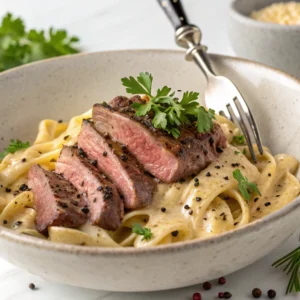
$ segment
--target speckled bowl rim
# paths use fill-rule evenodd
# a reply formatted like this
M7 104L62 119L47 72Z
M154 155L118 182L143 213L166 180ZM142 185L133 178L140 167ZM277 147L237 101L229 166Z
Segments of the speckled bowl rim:
M180 242L173 244L163 245L146 248L119 248L105 247L83 246L56 243L46 240L44 240L18 233L13 230L0 226L0 238L17 244L29 246L35 246L44 250L81 255L87 254L93 256L101 255L102 256L118 256L116 255L128 256L152 254L158 253L163 254L167 254L171 252L176 252L185 251L190 249L207 247L208 245L221 243L226 240L258 230L262 226L266 226L271 224L279 218L288 215L300 206L300 195L296 199L281 209L261 219L259 219L242 227L211 237L199 240L195 240ZM183 50L155 49L125 49L123 50L115 50L92 52L87 52L49 59L36 62L5 71L0 74L0 78L20 70L25 71L33 66L43 64L46 66L59 60L64 60L73 59L80 56L89 56L98 55L101 53L107 54L114 53L136 52L137 54L143 52L154 52L157 54L164 53L175 54L184 54ZM210 56L225 60L230 60L236 62L255 66L276 73L295 84L300 92L300 80L292 76L273 68L245 59L228 56L224 55L210 54Z
M235 19L241 23L244 23L250 26L261 28L265 28L271 30L293 31L299 31L300 33L300 25L289 25L273 23L265 22L253 19L252 18L241 13L235 7L236 3L240 2L242 0L232 0L231 4L230 5L230 17Z

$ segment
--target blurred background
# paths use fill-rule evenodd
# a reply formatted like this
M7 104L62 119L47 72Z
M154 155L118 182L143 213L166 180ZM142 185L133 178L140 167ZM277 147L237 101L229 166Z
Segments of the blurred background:
M84 51L95 51L121 49L168 48L178 49L174 40L174 31L170 23L155 0L54 0L50 1L30 0L0 0L0 16L1 20L9 11L12 15L11 19L0 27L0 71L22 64L50 57ZM202 44L207 45L209 52L242 57L268 65L284 71L300 79L300 0L181 0L191 23L199 26L203 34ZM47 42L50 27L66 30L67 34L66 39L59 33ZM18 17L25 23L27 36L20 38L19 24L12 23ZM71 36L79 37L79 41L70 45L65 42ZM45 30L45 41L41 42L40 30ZM29 39L31 45L20 48L20 44L26 44ZM29 36L30 29L36 30ZM19 44L15 46L15 39Z
M0 0L0 18L9 11L15 16L21 16L28 28L45 29L52 27L65 29L72 35L80 37L80 46L83 51L94 51L116 49L143 48L179 48L175 45L173 28L158 5L156 0L67 0L53 0L49 1L33 0ZM230 49L227 31L228 7L231 0L182 0L191 21L200 27L203 32L203 42L208 45L211 52L220 52L226 54L234 54Z

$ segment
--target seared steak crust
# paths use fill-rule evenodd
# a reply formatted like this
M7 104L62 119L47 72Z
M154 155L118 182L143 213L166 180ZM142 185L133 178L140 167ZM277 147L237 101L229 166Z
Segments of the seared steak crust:
M88 159L83 150L76 147L68 147L64 146L56 165L56 171L60 173L74 185L80 192L85 194L88 202L88 214L91 222L96 225L108 230L115 230L120 226L124 211L123 203L115 187L110 180L95 167L95 162Z
M152 177L145 173L145 171L138 162L124 146L114 141L108 136L101 135L95 128L92 122L87 120L84 120L78 140L78 145L87 155L91 159L97 162L97 166L99 170L109 177L116 186L122 196L126 208L135 209L147 206L151 202L153 193L156 185Z
M48 226L60 226L72 228L76 228L86 222L87 216L83 209L86 207L86 200L82 194L80 194L74 186L60 175L46 170L37 165L35 165L30 168L28 175L29 180L28 184L34 195L34 205L37 213L36 222L36 227L39 232L46 233Z
M134 101L143 102L144 100L137 96L130 99L119 96L112 100L111 105L103 104L95 104L93 108L93 118L95 126L101 133L108 134L111 138L124 145L151 174L164 182L174 182L180 179L197 173L207 167L210 163L216 159L226 146L226 138L220 126L215 124L211 131L206 133L199 133L194 125L181 127L181 134L179 138L175 139L164 131L159 129L154 128L151 122L151 116L137 117L131 105Z

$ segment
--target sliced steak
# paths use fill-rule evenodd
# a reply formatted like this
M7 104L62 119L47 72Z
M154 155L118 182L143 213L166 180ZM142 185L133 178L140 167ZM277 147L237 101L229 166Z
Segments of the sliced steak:
M86 200L83 195L78 193L77 189L68 181L58 174L46 170L38 165L35 165L30 168L28 175L28 184L34 195L34 205L37 213L36 222L36 227L39 232L45 233L49 226L60 226L72 228L76 228L86 222L87 218L85 211Z
M123 196L125 207L131 209L141 208L146 206L151 202L153 193L156 185L152 177L145 173L145 171L135 158L129 153L127 149L118 143L113 141L107 136L105 137L96 130L92 122L84 120L78 140L78 146L86 153L88 157L97 162L97 167L113 181L122 196Z
M164 131L154 128L151 122L151 116L139 117L135 116L135 112L130 106L133 101L144 101L140 98L136 96L130 99L123 97L117 97L112 102L112 106L105 104L95 104L93 108L93 118L95 126L97 130L108 135L118 142L126 146L130 152L134 155L147 171L162 181L170 183L198 172L207 167L210 163L216 159L226 146L226 138L220 126L215 124L211 131L206 133L199 133L194 125L181 127L181 136L177 139L175 139Z
M90 220L94 224L108 230L115 230L120 226L124 211L123 203L119 195L117 190L110 180L94 166L92 161L88 160L84 152L76 147L68 147L64 146L56 165L56 172L60 173L74 185L81 193L85 193L88 203L88 212Z

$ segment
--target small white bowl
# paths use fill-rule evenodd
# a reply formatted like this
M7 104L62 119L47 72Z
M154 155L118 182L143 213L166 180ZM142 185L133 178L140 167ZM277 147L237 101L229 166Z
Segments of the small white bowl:
M0 227L0 255L14 264L44 278L66 284L94 289L116 291L150 291L177 288L195 284L231 273L252 263L275 249L299 227L300 196L291 203L282 209L264 218L239 229L209 239L193 241L144 249L125 248L117 249L64 245L17 234L11 230ZM126 51L103 52L77 55L45 61L14 69L0 74L0 109L1 131L0 148L5 147L11 138L34 139L39 121L44 118L67 119L88 109L96 102L109 100L116 95L125 93L120 81L122 77L137 74L142 71L149 71L154 75L155 88L166 84L176 89L199 91L203 95L205 84L205 79L195 64L184 61L184 52L167 50ZM264 143L276 153L281 152L289 153L300 159L300 95L300 82L282 73L248 61L223 56L211 55L214 68L221 74L227 76L235 82L251 106L260 127Z
M278 2L288 2L291 0L235 0L231 3L230 12L229 35L233 49L238 56L259 62L273 67L289 73L294 76L300 78L300 25L283 25L258 21L250 18L251 12L265 7Z

